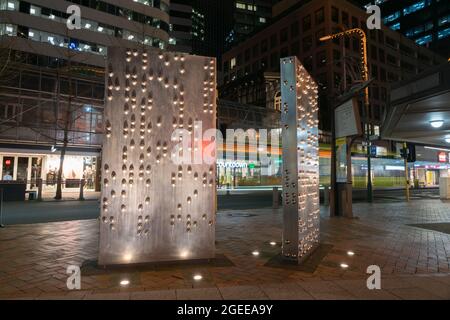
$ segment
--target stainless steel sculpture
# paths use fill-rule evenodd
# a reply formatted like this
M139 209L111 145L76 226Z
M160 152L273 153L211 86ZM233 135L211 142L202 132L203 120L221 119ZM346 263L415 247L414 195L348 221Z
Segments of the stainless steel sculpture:
M282 127L283 162L283 219L284 219L282 252L284 257L290 260L294 260L300 263L318 246L320 233L319 228L320 211L319 204L319 162L317 85L295 56L281 59L281 77L282 113L281 119Z
M102 177L103 183L101 208L99 265L126 264L191 259L206 259L214 257L215 243L215 159L210 163L174 163L172 159L174 147L179 144L178 136L173 135L174 129L185 129L191 139L188 150L182 149L182 153L192 155L204 147L203 132L209 129L215 129L216 117L216 87L215 60L211 58L159 51L155 49L142 50L119 48L108 48L106 81L107 101L105 108L106 131L102 155Z

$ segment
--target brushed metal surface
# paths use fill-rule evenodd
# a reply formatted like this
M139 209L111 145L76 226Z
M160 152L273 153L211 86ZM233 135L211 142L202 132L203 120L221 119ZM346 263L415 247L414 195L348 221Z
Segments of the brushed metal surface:
M282 251L285 258L291 260L295 260L299 263L306 259L319 244L320 229L319 186L319 160L317 85L295 56L281 59L281 84L282 106L281 114L283 159L283 173L282 177L283 189L283 240Z
M216 64L215 59L178 53L163 52L156 49L136 50L121 48L109 48L107 61L105 118L106 132L102 154L102 194L101 198L99 265L143 263L148 262L213 258L215 253L215 196L216 190L215 163L184 164L180 165L173 162L170 156L179 139L171 139L174 129L200 130L200 138L188 151L183 148L183 153L192 154L207 143L201 137L206 130L216 128ZM194 129L194 121L202 121L200 128Z

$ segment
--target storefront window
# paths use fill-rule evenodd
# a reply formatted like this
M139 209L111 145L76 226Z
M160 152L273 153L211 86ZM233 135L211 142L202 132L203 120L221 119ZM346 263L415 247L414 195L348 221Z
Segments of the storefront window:
M27 181L28 173L28 166L29 158L27 157L18 157L17 175L17 179L15 180L22 181Z
M3 157L2 172L2 180L13 180L14 159L14 157Z

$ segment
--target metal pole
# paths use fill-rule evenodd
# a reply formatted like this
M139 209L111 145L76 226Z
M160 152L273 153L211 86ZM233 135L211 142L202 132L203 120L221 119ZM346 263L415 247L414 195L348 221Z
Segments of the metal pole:
M274 209L278 209L279 207L279 194L278 187L273 187L273 204L272 208Z
M370 112L369 103L370 105L369 96L369 90L368 85L364 90L364 99L366 122L366 129L367 151L367 172L368 176L367 183L367 199L369 203L373 201L373 193L371 169L371 153L370 130ZM363 81L369 81L367 58L367 41L365 33L362 29L358 31L361 37L361 43L363 70Z
M405 159L404 157L405 173L405 180L406 188L405 190L406 194L406 199L408 203L410 200L410 195L409 184L410 186L409 179L408 162L407 151L408 153L407 144L405 143L403 144Z
M84 192L85 179L81 179L80 182L79 200L82 201L86 199L84 199L84 195L83 190Z
M0 228L5 228L5 225L3 225L3 188L1 188L0 191Z
M37 199L38 201L42 201L42 194L43 182L42 178L38 178L40 179L37 179L38 191Z

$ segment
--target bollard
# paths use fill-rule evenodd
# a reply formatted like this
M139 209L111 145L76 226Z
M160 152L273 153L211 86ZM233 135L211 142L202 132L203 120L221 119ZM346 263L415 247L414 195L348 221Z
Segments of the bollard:
M229 196L230 194L230 183L227 183L227 188L226 195Z
M324 206L329 206L330 200L330 188L329 186L325 186L324 191Z
M280 204L279 201L279 196L278 187L273 187L273 201L272 201L273 203L272 208L274 209L278 209Z
M42 178L38 178L37 180L37 184L38 190L37 199L38 201L42 201L42 194L43 182Z
M81 179L80 182L80 190L79 199L80 201L85 200L84 197L83 190L84 192L85 179Z

